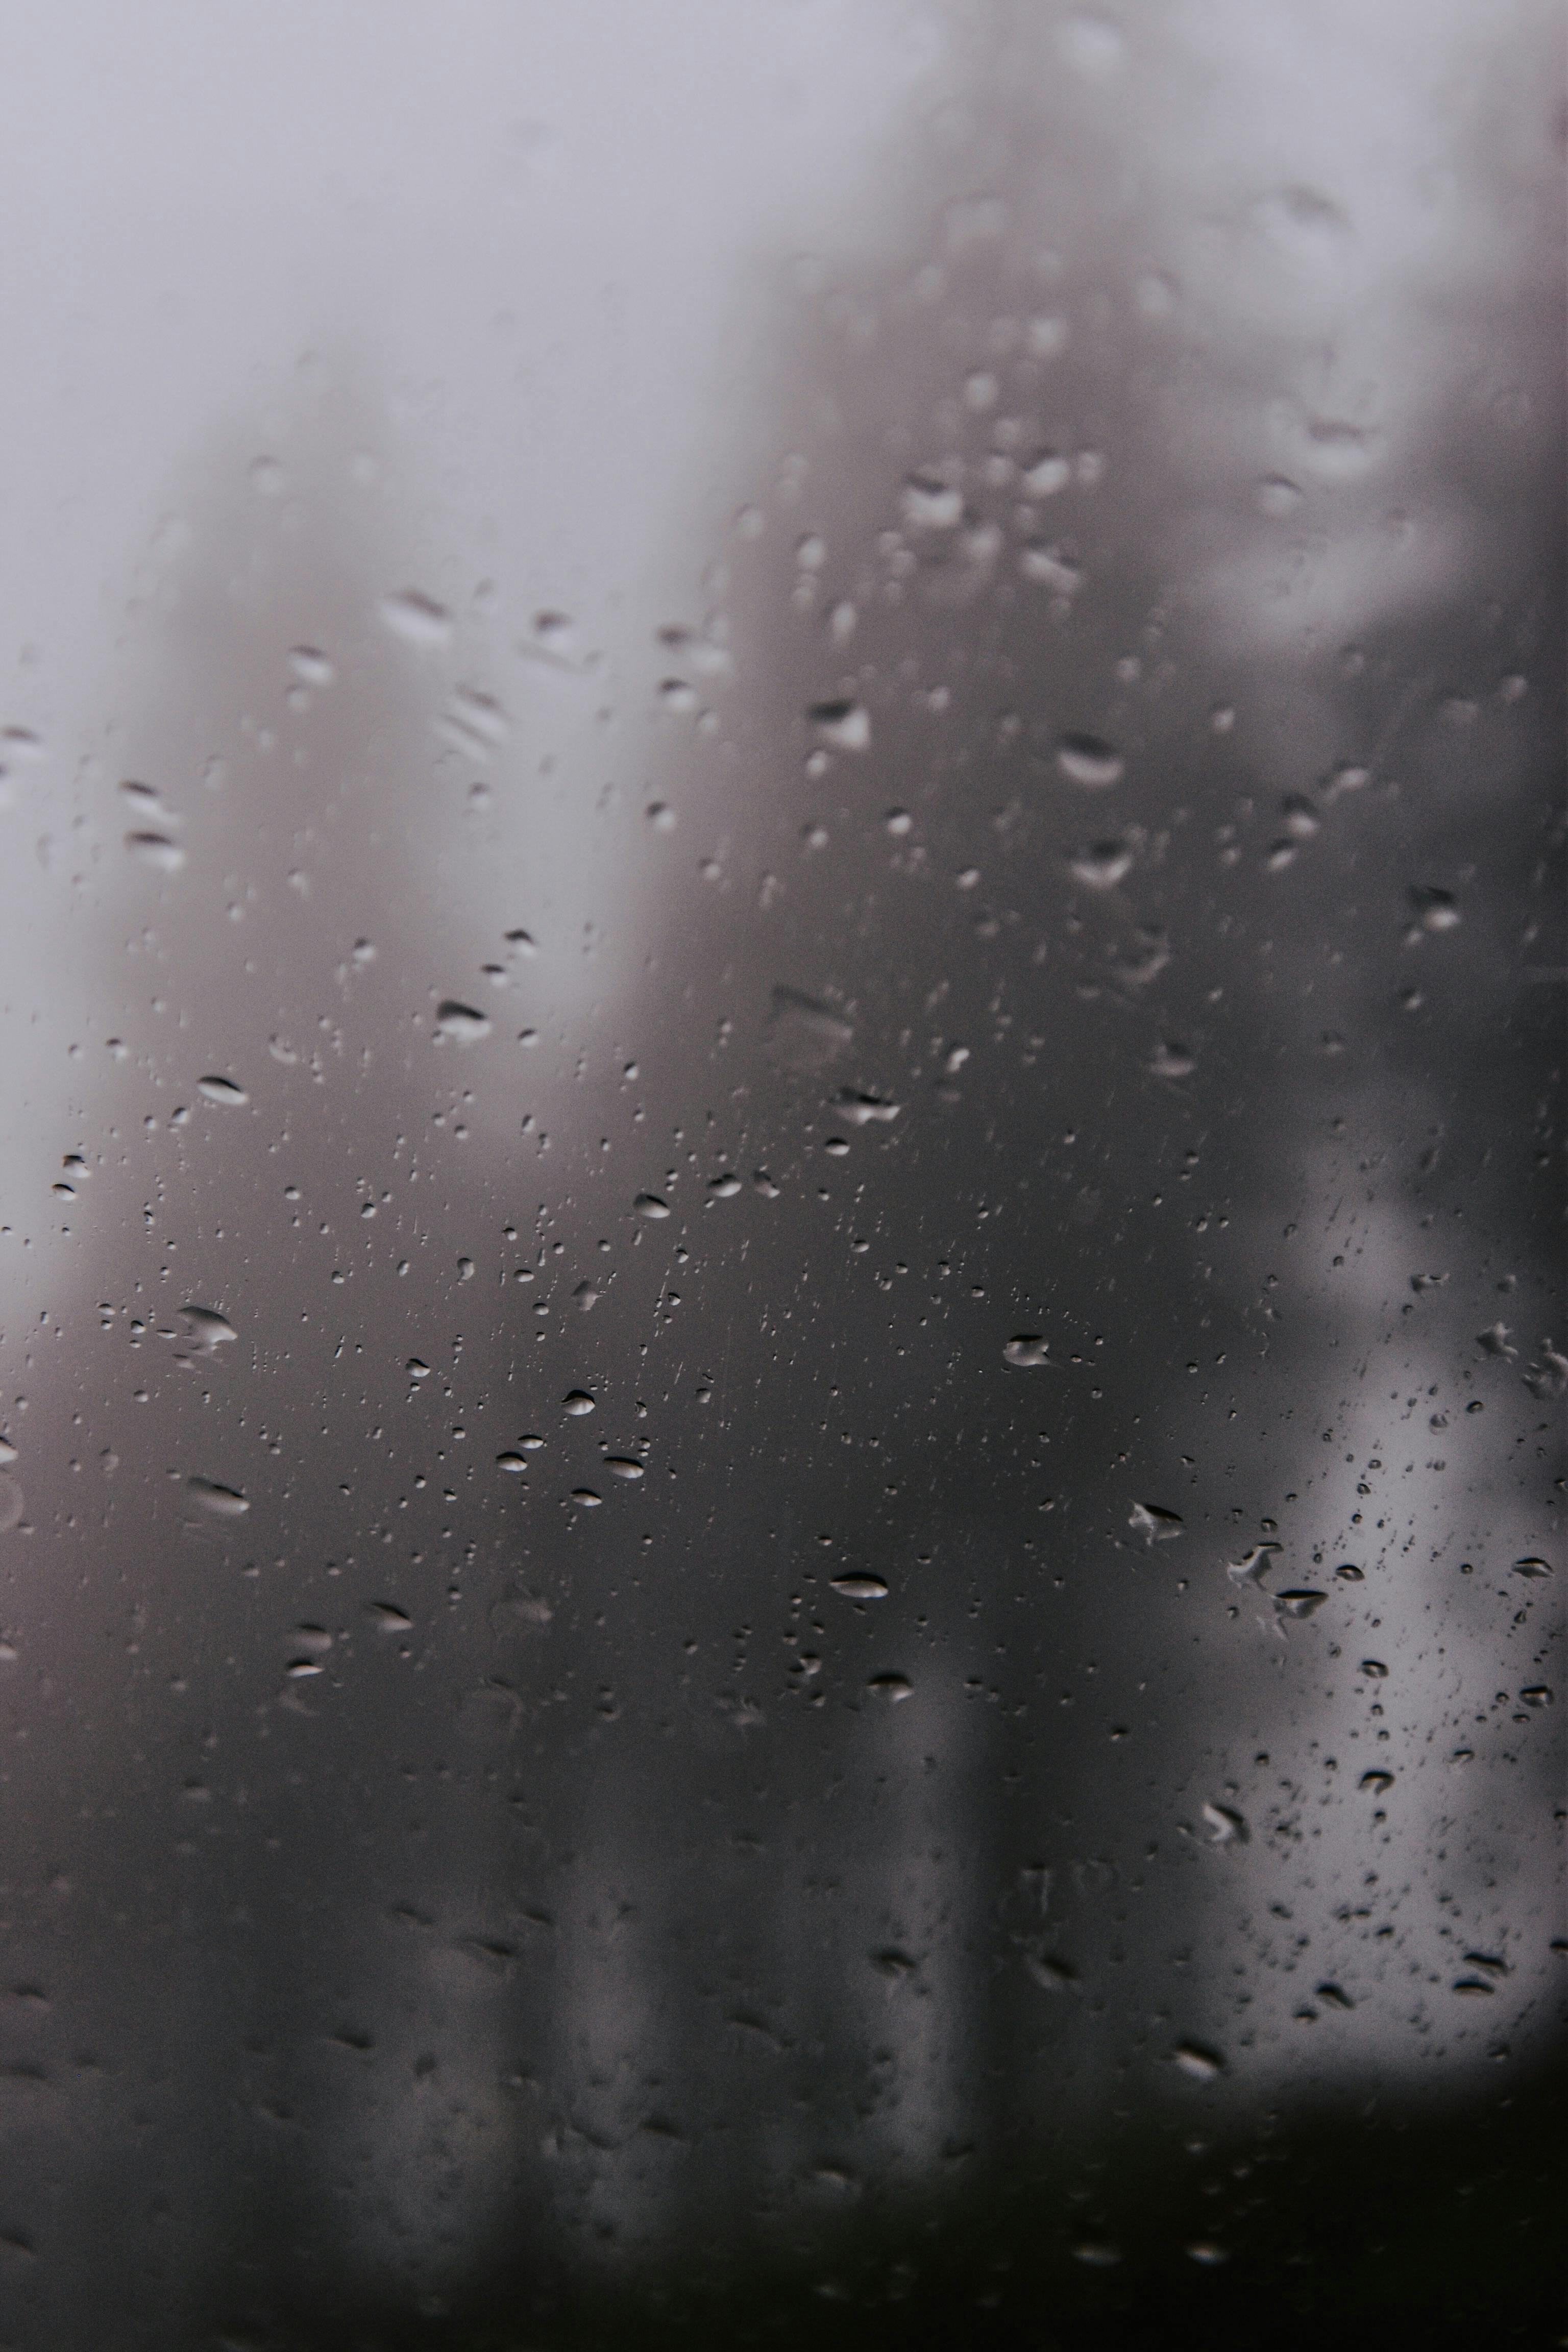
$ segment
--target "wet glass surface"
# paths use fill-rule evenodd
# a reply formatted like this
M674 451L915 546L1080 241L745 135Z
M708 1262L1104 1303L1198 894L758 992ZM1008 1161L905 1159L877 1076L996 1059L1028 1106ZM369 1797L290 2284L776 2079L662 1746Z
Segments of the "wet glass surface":
M854 0L321 11L103 7L14 24L4 93L4 966L10 1050L1 1214L1 2342L25 2347L795 2344L1552 2344L1561 2273L1562 1594L1563 66L1547 5L1206 0L1158 12Z

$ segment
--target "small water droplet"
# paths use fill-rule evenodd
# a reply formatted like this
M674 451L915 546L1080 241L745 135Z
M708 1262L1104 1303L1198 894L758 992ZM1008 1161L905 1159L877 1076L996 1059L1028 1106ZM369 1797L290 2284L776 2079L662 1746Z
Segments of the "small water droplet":
M1099 891L1110 890L1124 879L1133 864L1133 853L1124 841L1106 841L1074 852L1068 861L1069 873L1084 886Z
M1303 1620L1310 1616L1324 1604L1327 1596L1322 1592L1308 1589L1296 1589L1279 1593L1276 1597L1276 1607L1294 1620Z
M1017 1369L1054 1368L1048 1357L1048 1340L1039 1334L1019 1334L1008 1339L1003 1349L1004 1360L1008 1366Z
M1248 1826L1243 1815L1232 1808L1206 1801L1202 1807L1202 1819L1210 1834L1206 1842L1213 1848L1248 1843L1249 1837Z
M913 1685L907 1676L895 1672L888 1672L868 1679L867 1689L874 1696L890 1705L901 1703L913 1694Z
M735 1197L742 1190L741 1179L731 1171L725 1171L710 1181L708 1187L709 1196L720 1200L726 1200Z
M1380 1769L1371 1769L1362 1774L1358 1781L1358 1789L1376 1795L1383 1795L1394 1785L1394 1776L1392 1771Z
M912 830L913 820L909 812L901 808L895 807L887 812L884 821L887 831L895 837L903 837Z
M834 700L813 705L808 714L813 728L824 743L839 751L860 753L868 751L871 741L871 724L868 712L859 703L849 700Z
M1514 1560L1512 1571L1529 1579L1542 1579L1553 1575L1552 1567L1545 1559L1538 1557L1527 1557Z
M1028 498L1038 499L1056 495L1067 487L1071 478L1072 469L1069 460L1055 451L1047 450L1041 453L1022 475L1021 487Z
M871 1572L853 1572L830 1580L831 1589L840 1596L858 1601L872 1601L887 1597L889 1589L882 1578Z
M384 624L392 633L409 643L426 647L447 644L452 633L452 616L445 607L423 593L411 588L391 593L381 602L380 614Z
M295 678L304 685L323 688L334 683L336 674L334 665L323 652L312 646L301 645L291 648L288 657L289 667Z
M240 1491L217 1482L193 1475L186 1479L186 1490L197 1506L214 1517L232 1518L245 1515L249 1509L248 1500Z
M580 1486L572 1490L571 1500L581 1507L592 1508L600 1507L603 1498L592 1488L585 1486Z
M931 473L916 473L907 478L900 497L900 516L905 528L913 530L947 530L956 528L963 519L963 501L960 490Z
M504 1473L513 1475L519 1475L525 1473L528 1467L526 1457L520 1452L505 1450L496 1455L496 1465Z
M183 847L164 833L149 830L128 832L123 838L126 848L142 862L160 871L172 874L180 870L186 863L186 853Z
M1215 2080L1225 2072L1224 2057L1213 2049L1195 2042L1183 2042L1173 2050L1173 2060L1178 2070L1191 2080L1205 2083Z
M1350 1996L1336 1983L1325 1981L1315 1987L1315 1997L1330 2007L1343 2011L1350 2011L1354 2005Z
M1282 519L1292 513L1301 504L1303 494L1299 486L1286 478L1273 475L1258 483L1254 493L1254 503L1258 512L1271 519Z
M237 1082L223 1075L212 1074L199 1077L196 1089L207 1100L216 1104L231 1107L242 1107L249 1103L248 1092Z
M1407 894L1421 930L1435 934L1451 930L1461 922L1461 912L1452 893L1435 887L1413 887Z
M1334 1573L1336 1578L1347 1582L1357 1583L1364 1581L1364 1575L1360 1567L1352 1563L1345 1562L1336 1567Z
M651 1192L644 1192L637 1194L634 1199L633 1207L636 1213L646 1220L658 1221L668 1218L671 1213L668 1203L661 1197Z
M1081 2241L1072 2248L1073 2259L1087 2267L1104 2269L1117 2266L1123 2259L1121 2251L1115 2245L1104 2241Z
M23 1518L25 1508L25 1496L19 1481L7 1472L0 1470L0 1533L9 1532L16 1528Z
M1184 1523L1182 1516L1170 1508L1148 1502L1138 1501L1133 1504L1128 1521L1129 1527L1142 1536L1148 1544L1178 1537L1184 1533Z
M1542 1708L1553 1704L1554 1695L1550 1686L1543 1685L1523 1687L1519 1694L1523 1704L1533 1708Z
M367 1612L380 1630L390 1633L412 1630L414 1620L399 1608L388 1602L373 1602L368 1605Z
M1371 1657L1361 1661L1359 1670L1363 1676L1369 1679L1377 1680L1386 1678L1389 1669L1384 1662Z
M1145 1066L1151 1075L1170 1082L1178 1082L1192 1075L1196 1066L1195 1056L1184 1044L1171 1040L1163 1040L1149 1058Z
M595 1408L595 1401L591 1392L579 1389L569 1391L563 1401L563 1411L571 1417L582 1417L593 1412Z
M1228 2251L1212 2241L1205 2240L1190 2242L1185 2250L1188 2259L1203 2267L1220 2267L1231 2260Z
M416 1385L429 1377L430 1368L424 1360L416 1356L411 1356L406 1362L405 1369L411 1381Z
M603 1465L611 1475L625 1482L634 1482L641 1480L645 1475L645 1464L631 1457L616 1456L606 1456Z

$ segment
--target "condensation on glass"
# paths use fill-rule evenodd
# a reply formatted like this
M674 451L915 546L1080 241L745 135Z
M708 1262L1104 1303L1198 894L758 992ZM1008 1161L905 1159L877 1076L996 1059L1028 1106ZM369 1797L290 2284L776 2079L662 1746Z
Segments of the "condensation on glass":
M1546 0L1195 0L1163 10L870 0L214 12L169 1L14 20L5 72L0 784L9 1077L0 1208L1 2341L56 2347L745 2344L1545 2343L1553 2290L1552 2068L1562 2053L1562 1261L1563 28Z

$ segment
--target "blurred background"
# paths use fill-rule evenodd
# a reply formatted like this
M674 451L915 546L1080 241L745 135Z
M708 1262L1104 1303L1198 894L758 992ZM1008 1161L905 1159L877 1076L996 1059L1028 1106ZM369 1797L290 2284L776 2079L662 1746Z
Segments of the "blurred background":
M27 2348L910 2343L1552 2345L1561 2336L1563 1757L1554 1693L1563 1562L1563 39L1548 0L1186 0L1080 10L1048 0L692 0L240 7L73 5L0 15L3 978L10 1064L0 1148L0 2344Z

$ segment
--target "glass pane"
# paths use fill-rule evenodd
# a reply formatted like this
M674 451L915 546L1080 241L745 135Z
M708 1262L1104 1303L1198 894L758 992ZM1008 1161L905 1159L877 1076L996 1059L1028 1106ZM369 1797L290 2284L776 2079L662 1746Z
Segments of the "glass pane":
M0 1611L5 1815L1 2339L31 2347L991 2344L1547 2343L1560 2176L1562 1488L1563 38L1539 0L1211 0L1159 10L879 0L226 10L90 4L13 22L5 79L3 807L12 1114L5 1129Z

